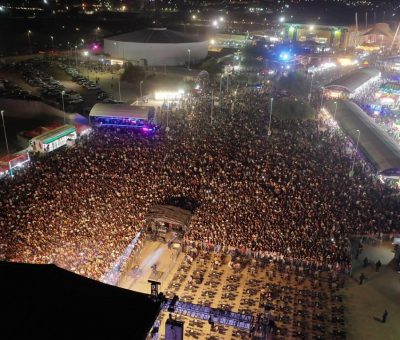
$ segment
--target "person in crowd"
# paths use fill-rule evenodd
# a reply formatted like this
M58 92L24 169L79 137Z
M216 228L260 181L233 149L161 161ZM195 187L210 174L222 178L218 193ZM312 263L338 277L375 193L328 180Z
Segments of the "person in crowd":
M386 323L386 321L388 316L388 312L385 308L385 310L382 317L382 323Z
M359 285L362 285L366 277L365 277L364 273L361 273L360 277L359 278Z
M218 249L221 253L244 255L306 266L315 270L349 271L351 259L351 251L348 240L349 235L398 232L400 217L399 200L393 188L383 186L378 191L370 171L357 159L353 178L348 176L352 160L345 156L346 139L331 131L318 129L317 121L283 120L271 119L271 135L267 136L269 98L268 93L242 88L234 95L225 94L222 107L214 109L212 122L210 96L207 92L190 101L190 109L176 111L168 116L170 131L161 130L153 136L144 136L129 128L98 127L87 137L82 137L75 147L56 151L41 157L33 156L30 165L16 172L14 177L0 179L0 260L35 263L54 263L64 268L95 279L101 279L145 224L145 216L151 206L168 202L171 197L189 198L196 203L192 220L184 236L185 249L211 250ZM231 99L236 102L232 111ZM166 116L160 116L163 125Z

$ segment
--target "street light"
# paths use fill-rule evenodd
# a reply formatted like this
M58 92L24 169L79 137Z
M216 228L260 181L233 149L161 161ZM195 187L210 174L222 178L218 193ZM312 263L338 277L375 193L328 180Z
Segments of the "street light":
M50 38L52 43L52 50L54 50L54 38L51 34Z
M333 120L336 121L336 117L338 105L338 102L336 101L334 103L335 105L335 109L334 113Z
M279 22L282 23L285 21L285 16L284 18L283 16L279 18Z
M64 97L65 91L62 91L61 94L62 101L62 105L64 116L64 125L66 122L66 115L65 110Z
M313 84L314 74L313 72L311 78L311 82L309 96L308 100L309 98L309 104L311 101L312 88Z
M30 36L32 32L30 31L32 30L28 30L27 34L29 43L30 53L31 55L32 53L32 48Z
M141 102L143 102L143 98L142 87L143 81L140 81L139 85L140 83L140 94Z
M360 130L357 129L356 132L358 132L357 142L356 143L355 154L354 154L352 163L350 172L349 173L349 177L352 177L354 174L354 166L357 153L358 149L359 142L360 136Z
M321 94L321 99L320 108L322 111L323 106L324 94L324 87L322 87Z
M211 110L210 119L211 117L210 122L212 126L213 123L213 119L214 103L214 94L212 89L211 92Z
M0 112L1 113L3 126L4 134L6 145L7 156L8 154L9 156L9 149L7 137L5 125L4 118L4 112L2 109Z
M75 63L76 69L78 67L77 64L77 45L75 45Z
M267 133L269 137L271 134L271 121L272 117L273 103L274 98L272 97L271 96L270 109L270 114L269 119L268 131Z
M190 49L186 50L188 51L188 69L190 72L190 64L191 54L191 50Z
M120 85L121 79L121 74L118 79L118 83L119 95L119 99L120 103L122 101L121 92L121 83Z

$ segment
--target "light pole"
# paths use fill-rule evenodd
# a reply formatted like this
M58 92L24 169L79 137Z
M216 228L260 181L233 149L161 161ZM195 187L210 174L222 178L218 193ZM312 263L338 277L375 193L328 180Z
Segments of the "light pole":
M65 91L62 91L61 94L62 101L62 105L64 116L64 124L66 123L66 119L65 108L64 97Z
M143 81L140 81L139 86L140 84L140 94L141 102L143 102L143 98L142 87Z
M269 137L271 134L271 121L272 117L273 103L274 98L272 97L271 96L270 105L270 113L269 118L268 131L267 133Z
M78 66L77 65L77 45L75 45L75 62L76 70Z
M186 50L188 51L188 69L190 72L190 63L191 59L190 61L191 57L191 50L190 49Z
M72 55L70 46L70 42L68 40L67 42L68 58L68 64L70 68L71 66L71 55Z
M118 79L118 85L119 95L119 99L120 103L122 101L121 92L120 79L121 81L121 74Z
M5 125L4 116L4 112L2 109L0 112L1 113L3 126L5 140L6 146L7 155L9 155L9 149L7 137Z
M213 123L213 119L214 103L214 99L213 90L211 90L211 126Z
M28 30L27 34L29 43L30 53L31 55L32 53L32 48L30 36L32 32L30 31L32 30Z
M314 73L312 73L311 80L310 90L308 98L309 100L309 104L311 101L311 97L313 82L314 77Z
M336 117L338 105L338 102L336 101L334 103L335 105L335 109L334 113L333 120L336 121Z
M355 161L357 154L359 142L360 136L360 130L357 129L356 132L358 132L357 140L356 144L355 153L353 157L350 173L349 171L349 177L352 177L354 174L354 169Z
M166 126L167 124L166 128L166 132L168 133L170 129L169 126L169 117L170 105L167 101L167 119Z
M95 31L96 35L96 41L98 41L98 34L100 30L100 27L97 27Z
M50 37L52 45L52 50L54 50L54 37L51 35Z
M220 93L220 107L222 103L222 79L224 76L224 74L221 74L220 81L220 91L219 89Z
M321 111L323 106L324 92L324 88L322 87L321 102L320 107Z

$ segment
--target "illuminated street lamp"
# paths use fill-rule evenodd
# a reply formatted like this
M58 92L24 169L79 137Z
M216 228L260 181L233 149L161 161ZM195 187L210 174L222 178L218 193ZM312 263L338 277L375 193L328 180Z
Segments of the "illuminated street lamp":
M283 16L279 18L279 22L281 23L285 22L285 16L284 18Z
M215 19L212 23L213 26L216 27L218 26L218 21L216 20Z
M336 118L337 110L338 106L338 102L336 101L334 103L335 105L335 109L333 118L335 122Z
M192 15L192 19L195 20L196 20L197 16L196 15Z
M62 91L61 93L62 103L62 107L64 115L64 124L66 123L66 119L65 108L64 99L65 91Z
M98 34L101 29L99 28L101 27L97 27L95 31L96 39L97 41L98 39Z
M0 112L1 113L3 128L4 134L6 145L6 147L7 155L9 155L9 149L7 137L5 124L4 119L4 112L2 109Z
M309 103L311 102L312 90L314 75L314 73L312 73L311 80L310 90L308 98Z
M359 142L360 136L360 130L357 129L356 132L358 133L356 145L355 152L352 163L350 172L349 173L349 177L352 177L354 174L354 169L355 161L357 154Z
M27 34L29 43L30 53L31 55L32 53L32 48L30 36L32 34L31 30L28 30Z
M271 96L270 107L270 112L269 121L267 135L270 136L271 134L271 121L272 117L273 103L274 98L272 97Z
M50 37L52 45L52 50L54 50L54 37L51 35Z
M75 45L75 65L77 69L77 45Z

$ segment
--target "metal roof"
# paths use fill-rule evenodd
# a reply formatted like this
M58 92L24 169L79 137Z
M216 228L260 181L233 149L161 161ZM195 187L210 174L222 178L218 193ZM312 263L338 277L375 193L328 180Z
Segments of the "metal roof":
M150 111L155 110L155 107L143 106L134 106L126 104L112 104L96 103L92 108L89 115L91 117L102 117L125 118L129 118L142 119L147 120Z
M366 114L359 106L352 102L347 100L339 100L336 115L336 119L341 128L356 142L358 135L357 129L360 131L359 147L367 158L374 166L378 172L383 175L392 175L396 174L400 175L400 149L399 145ZM330 112L334 112L335 106L333 102L329 102L326 106Z
M346 74L342 77L333 81L325 86L325 88L335 87L339 87L344 89L351 93L361 86L369 80L375 77L380 75L380 71L375 69L369 68L361 68Z
M37 136L31 139L34 141L39 141L43 143L43 144L47 144L50 143L55 140L70 134L74 132L76 132L76 128L72 125L66 124L55 129L48 131Z
M205 39L200 39L196 37L183 33L171 30L164 28L148 28L146 29L113 36L106 39L109 40L124 42L143 43L177 44L178 43L193 43L198 42L205 41Z

